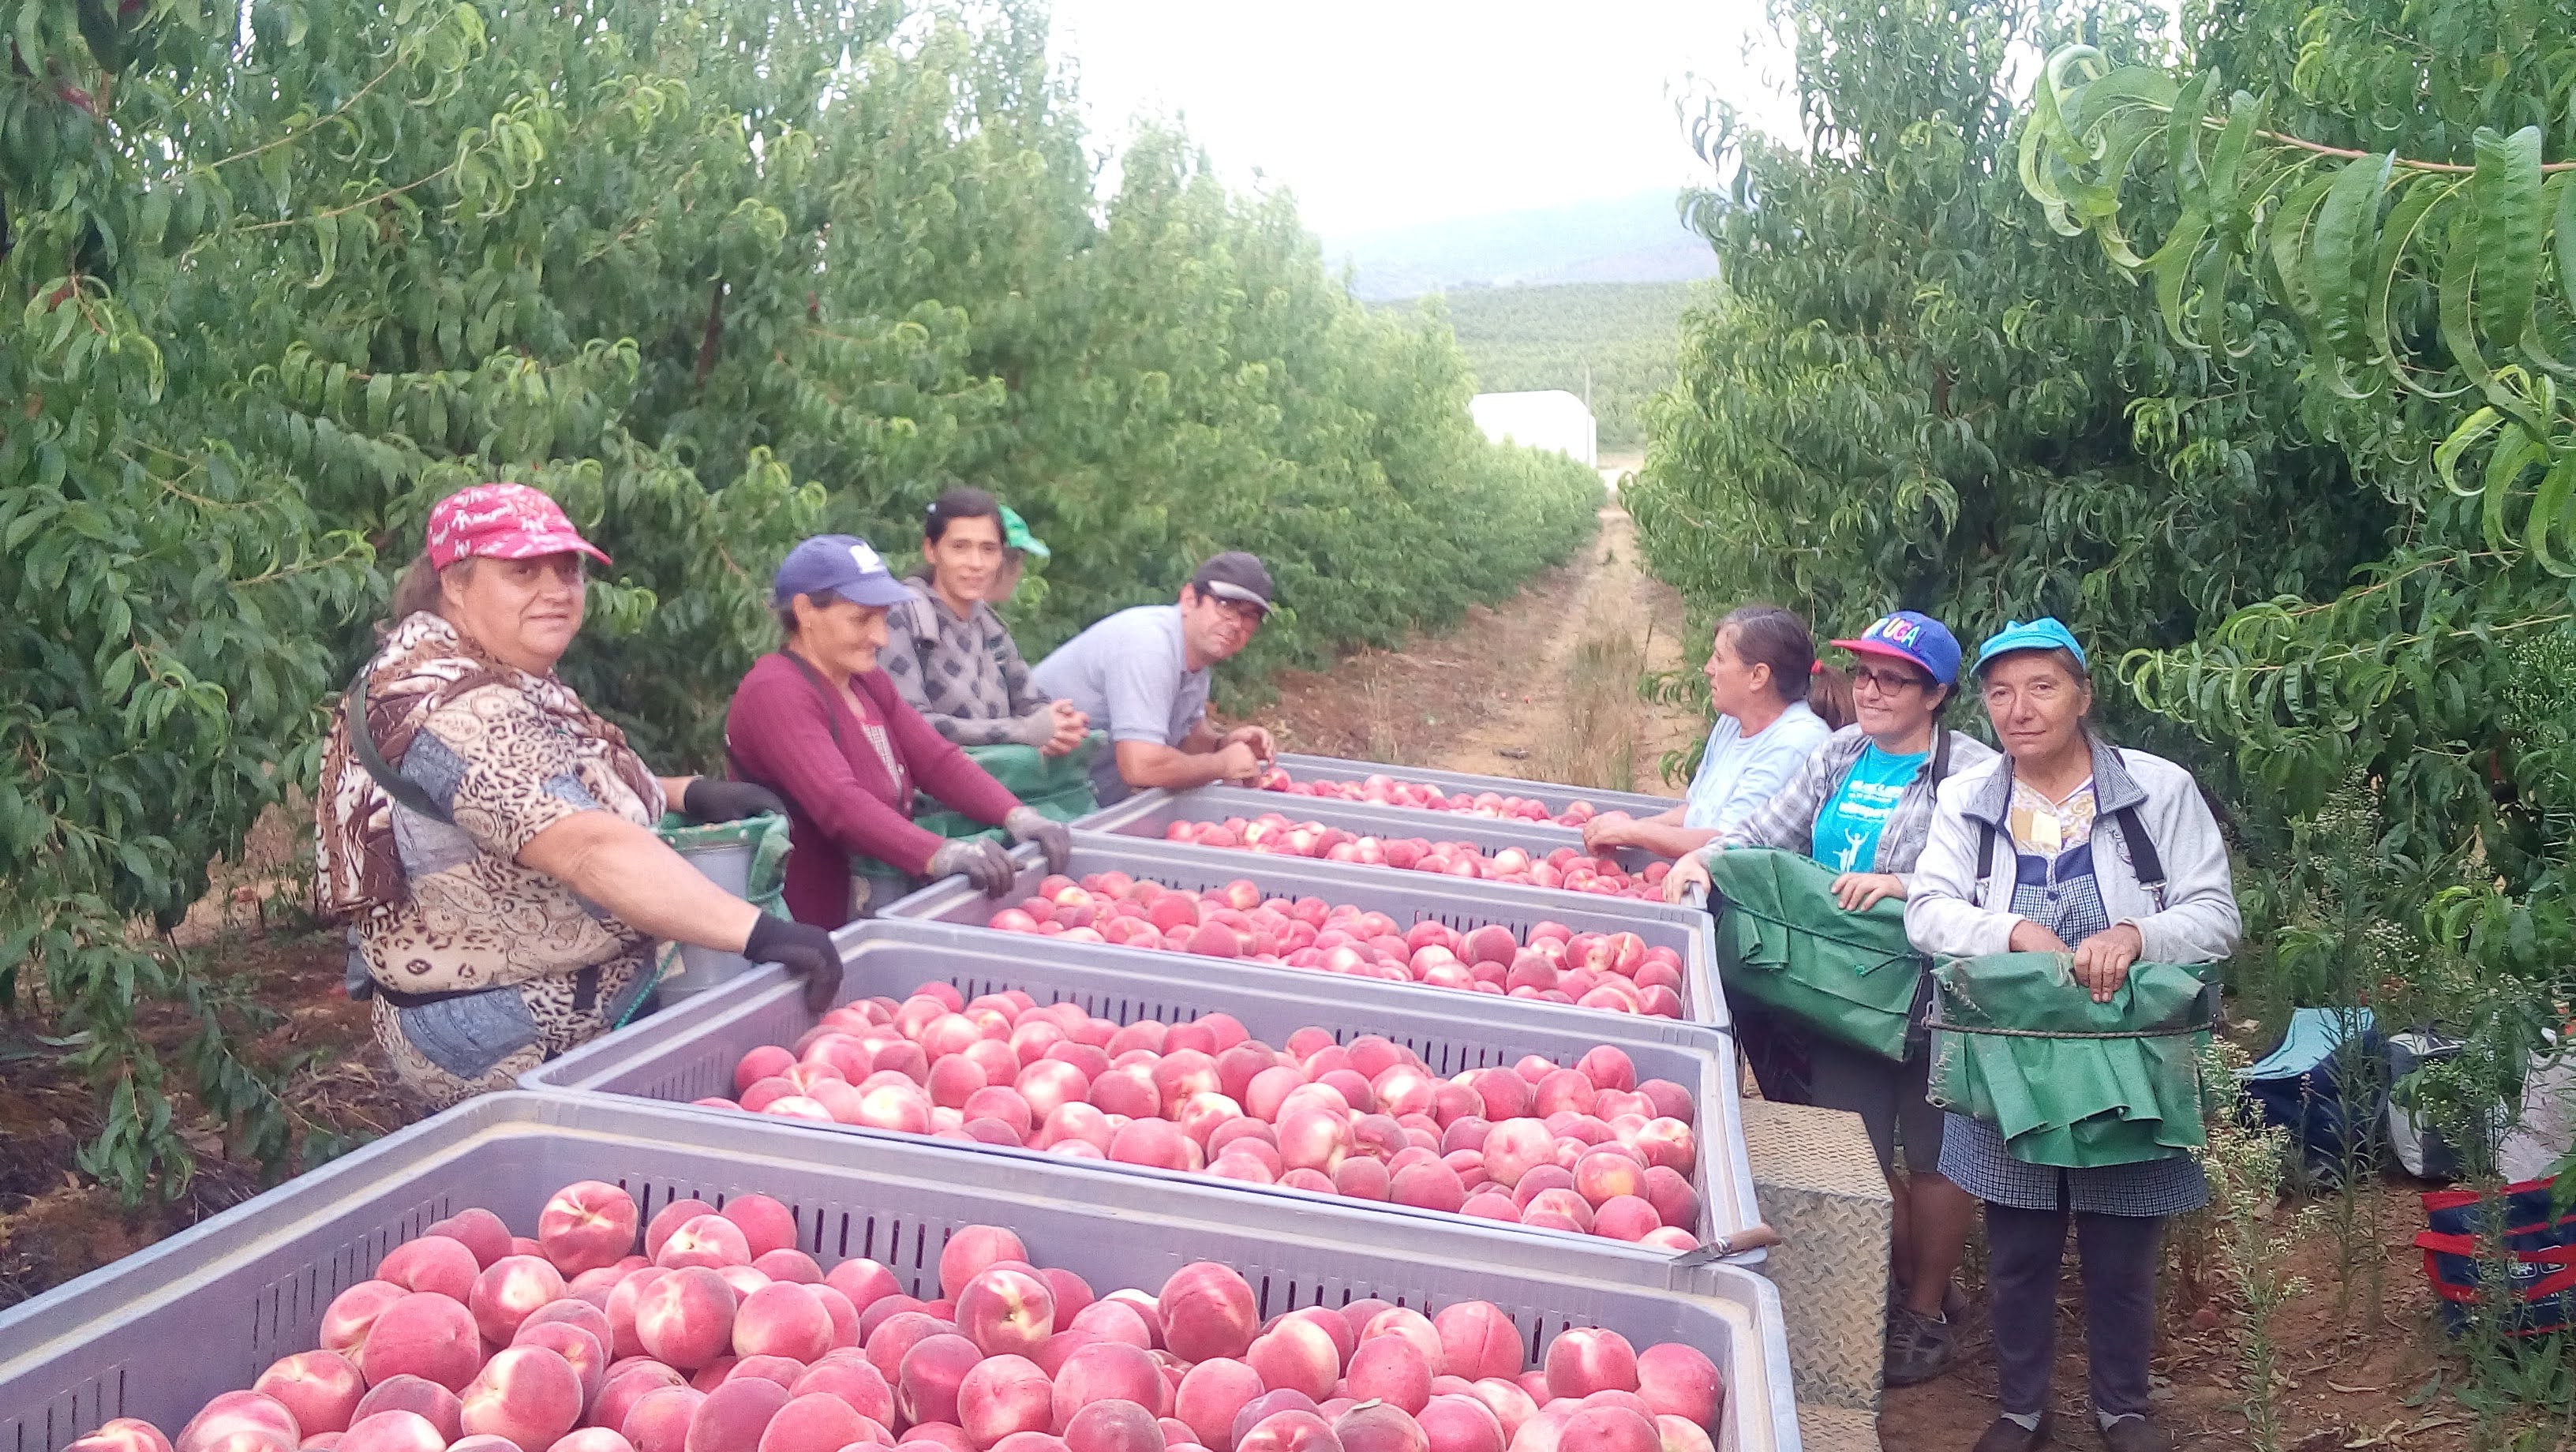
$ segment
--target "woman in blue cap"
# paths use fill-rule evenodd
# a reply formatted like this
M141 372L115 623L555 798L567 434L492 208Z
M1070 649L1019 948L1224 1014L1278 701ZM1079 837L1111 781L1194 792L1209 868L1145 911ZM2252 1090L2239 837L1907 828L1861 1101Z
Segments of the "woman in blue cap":
M1991 763L1994 750L1941 724L1941 714L1956 694L1962 649L1943 624L1915 611L1900 611L1879 619L1857 638L1832 642L1862 658L1851 672L1855 721L1832 734L1777 794L1717 840L1711 850L1757 846L1801 853L1839 872L1832 889L1848 912L1910 896L1911 878L1931 829L1936 791L1944 779ZM1945 1307L1975 1213L1975 1201L1938 1173L1944 1116L1926 1099L1930 1058L1919 1044L1902 1064L1820 1034L1804 1036L1808 1103L1859 1114L1895 1195L1894 1282L1902 1291L1889 1317L1884 1376L1888 1385L1911 1385L1939 1374L1956 1359L1956 1338ZM1694 885L1705 895L1711 878L1701 855L1684 858L1666 880L1666 896L1678 903ZM1895 1173L1895 1148L1902 1140L1909 1172L1901 1181Z
M2018 952L2070 953L2074 980L2098 1002L2108 1002L2135 963L2203 964L2229 956L2242 933L2223 836L2191 775L2173 762L2106 743L2089 725L2094 696L2082 647L2058 620L2015 621L1982 645L1975 670L2004 758L1946 782L1905 910L1908 935L1919 950L1942 959ZM2175 1158L2070 1170L2013 1160L1996 1126L1954 1114L1945 1123L1940 1171L1985 1204L2000 1415L1976 1444L1977 1452L2029 1452L2046 1441L2057 1293L2069 1214L2076 1227L2094 1413L2111 1452L2170 1452L2171 1438L2148 1420L2149 1364L2163 1218L2205 1204L2208 1186L2193 1159Z

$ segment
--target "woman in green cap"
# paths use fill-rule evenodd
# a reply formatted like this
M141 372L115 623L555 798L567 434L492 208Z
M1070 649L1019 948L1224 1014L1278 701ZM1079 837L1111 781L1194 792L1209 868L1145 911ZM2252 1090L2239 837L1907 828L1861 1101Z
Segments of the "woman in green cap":
M1929 840L1917 865L1904 917L1913 946L1936 959L1970 959L2010 953L2067 953L2076 990L2107 1004L2137 964L2205 965L2230 955L2242 934L2225 841L2192 776L2175 762L2106 743L2090 725L2094 695L2082 647L2060 621L2013 622L1983 645L1974 671L2004 757L1941 785ZM2182 1156L2070 1169L2015 1159L1996 1125L1953 1113L1945 1122L1939 1172L1984 1202L2000 1414L1976 1443L1976 1452L2031 1452L2047 1440L2057 1293L2070 1214L2078 1240L2093 1409L2110 1452L2171 1452L2171 1437L2147 1419L2156 1276L2164 1218L2205 1205L2209 1191L2197 1162Z
M1029 668L1005 624L988 602L1005 572L1016 582L1001 505L983 489L961 488L946 491L925 510L922 568L902 582L914 598L890 610L883 667L903 697L949 740L967 748L1012 745L1030 748L1047 757L1060 757L1081 746L1090 725L1070 702L1051 700L1030 684Z

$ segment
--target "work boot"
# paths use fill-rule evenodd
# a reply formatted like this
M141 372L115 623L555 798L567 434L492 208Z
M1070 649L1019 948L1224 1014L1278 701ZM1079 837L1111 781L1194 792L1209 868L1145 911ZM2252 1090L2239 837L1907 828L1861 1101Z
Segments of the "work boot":
M1997 1416L1974 1445L1973 1452L2034 1452L2048 1441L2053 1429L2053 1415L2043 1410L2036 1428L2026 1428L2006 1417Z
M1888 1387L1903 1387L1926 1381L1946 1371L1956 1358L1956 1337L1954 1327L1942 1317L1921 1315L1900 1304L1890 1310L1882 1379Z
M2169 1434L2144 1416L2131 1415L2118 1418L2102 1429L2102 1435L2109 1452L2174 1452L2174 1444Z

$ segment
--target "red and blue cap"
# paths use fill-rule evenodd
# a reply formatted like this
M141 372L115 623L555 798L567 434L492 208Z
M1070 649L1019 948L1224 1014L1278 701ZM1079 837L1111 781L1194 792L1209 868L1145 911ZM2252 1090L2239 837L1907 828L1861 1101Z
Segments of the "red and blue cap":
M1944 624L1916 611L1899 611L1876 620L1859 638L1832 641L1834 645L1854 652L1901 659L1922 668L1940 685L1955 685L1962 657L1962 647Z
M533 487L512 482L491 482L471 486L441 499L431 510L426 529L426 549L432 568L441 570L465 558L530 559L565 553L581 553L609 565L611 557L581 536L557 502Z

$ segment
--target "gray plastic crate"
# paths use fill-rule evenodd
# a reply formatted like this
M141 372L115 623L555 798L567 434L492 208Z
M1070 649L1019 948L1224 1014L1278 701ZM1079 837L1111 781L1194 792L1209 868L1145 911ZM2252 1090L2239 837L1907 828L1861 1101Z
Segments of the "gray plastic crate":
M1569 784L1522 780L1516 778L1381 764L1349 759L1288 753L1277 757L1275 764L1297 780L1360 781L1379 773L1399 781L1437 786L1450 793L1491 791L1544 802L1552 812L1562 812L1573 800L1583 799L1602 811L1618 810L1634 815L1657 815L1681 805L1680 800L1641 793L1591 789Z
M1012 1227L1039 1262L1071 1269L1099 1287L1157 1287L1180 1265L1205 1258L1235 1266L1254 1286L1263 1314L1372 1296L1425 1309L1476 1297L1500 1304L1536 1348L1570 1325L1608 1325L1638 1344L1682 1340L1710 1354L1728 1381L1716 1442L1722 1452L1796 1452L1800 1445L1777 1292L1759 1275L1725 1266L1697 1296L1608 1286L1559 1267L1527 1236L1393 1217L1319 1203L1234 1196L1074 1166L964 1157L925 1141L849 1138L826 1165L811 1158L813 1139L784 1126L591 1099L517 1093L486 1096L359 1150L154 1246L0 1314L0 1449L52 1452L112 1416L140 1416L172 1432L211 1395L246 1385L276 1357L313 1347L327 1303L432 1222L469 1206L488 1207L525 1232L556 1188L585 1177L621 1184L651 1211L680 1198L767 1193L792 1208L803 1248L827 1265L860 1255L886 1262L910 1292L935 1291L938 1252L951 1232L973 1222Z
M1549 823L1534 823L1365 803L1349 803L1232 787L1204 787L1176 793L1159 791L1144 792L1081 819L1074 825L1083 830L1166 840L1165 831L1174 821L1217 822L1277 812L1294 821L1312 821L1367 836L1468 842L1488 852L1515 845L1540 857L1561 847L1582 848L1581 830ZM1631 872L1662 859L1645 849L1621 848L1606 855ZM1607 897L1522 885L1518 890L1576 897ZM1380 866L1369 871L1400 871Z
M1434 995L1443 1006L1464 998L1566 1010L1625 1026L1625 1032L1688 1044L1732 1023L1718 983L1710 919L1698 909L1589 894L1545 890L1304 858L1182 846L1151 837L1120 836L1077 830L1067 873L1076 879L1111 870L1198 892L1239 879L1255 882L1267 896L1308 897L1385 913L1402 926L1433 919L1461 932L1493 923L1507 927L1524 940L1534 924L1551 919L1579 932L1635 932L1647 945L1671 947L1682 956L1682 1019L1665 1019L1495 997L1419 984L1388 984L1399 991ZM1033 894L1046 872L1030 848L1014 855L1023 866L1011 894L988 899L960 878L931 885L885 908L881 918L937 920L983 926L998 909ZM1176 960L1185 965L1230 960L1122 949ZM1324 979L1318 970L1279 968L1268 970Z
M1626 1051L1641 1077L1680 1082L1696 1100L1699 1161L1692 1178L1704 1211L1693 1232L1704 1242L1760 1222L1745 1151L1734 1046L1719 1035L1687 1048L1619 1033L1614 1016L1470 995L1469 1003L1429 1002L1392 984L1362 979L1309 983L1257 966L1204 959L1174 965L1166 955L1002 934L936 922L879 920L855 925L838 936L844 961L843 1002L879 995L901 1000L927 981L947 982L968 998L1016 989L1043 1003L1073 1001L1090 1014L1122 1025L1149 1018L1176 1024L1222 1009L1275 1048L1301 1027L1324 1027L1340 1044L1373 1033L1416 1051L1438 1075L1512 1062L1534 1052L1566 1065L1600 1043ZM523 1089L640 1097L722 1117L740 1113L688 1103L707 1096L732 1097L734 1068L744 1053L763 1044L793 1045L821 1017L804 1006L801 987L773 966L734 990L586 1045L520 1078ZM1603 1238L1525 1228L1574 1254L1599 1253L1603 1278L1661 1288L1689 1289L1700 1272L1675 1266L1671 1254ZM1389 1214L1457 1219L1441 1212L1220 1180L1231 1191L1359 1206ZM1052 1159L1039 1151L941 1141L961 1152ZM1121 1164L1119 1171L1198 1183L1207 1177ZM878 1130L799 1122L809 1132L875 1136ZM1489 1002L1556 1009L1554 1013L1487 1011Z

